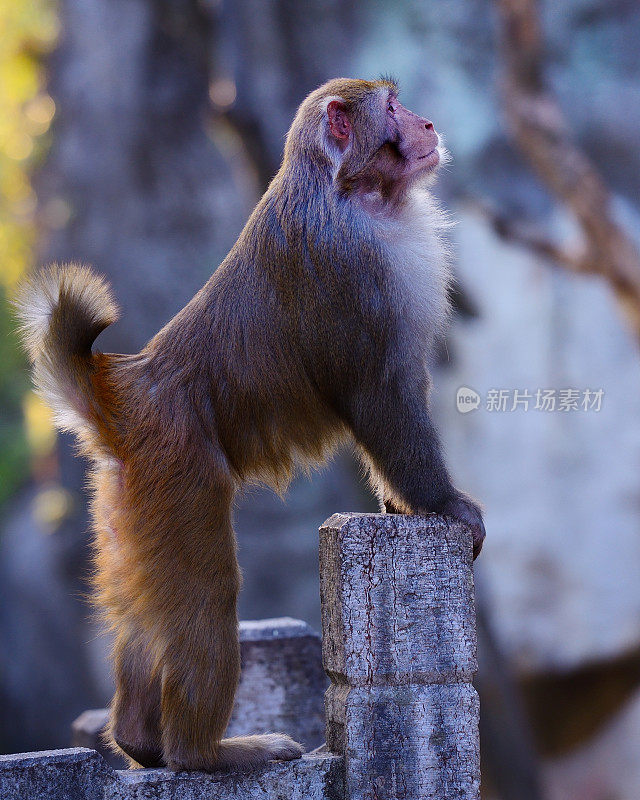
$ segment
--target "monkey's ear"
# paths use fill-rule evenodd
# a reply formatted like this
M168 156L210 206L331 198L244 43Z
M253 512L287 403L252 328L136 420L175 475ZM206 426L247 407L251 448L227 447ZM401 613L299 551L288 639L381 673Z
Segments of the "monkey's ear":
M327 106L327 112L331 134L339 143L345 146L351 135L351 125L346 110L346 106L341 100L331 100Z

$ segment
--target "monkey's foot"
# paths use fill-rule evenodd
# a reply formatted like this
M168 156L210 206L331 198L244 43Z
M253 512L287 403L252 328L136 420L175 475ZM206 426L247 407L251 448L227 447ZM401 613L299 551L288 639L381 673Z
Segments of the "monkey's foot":
M165 766L165 762L161 751L157 748L141 746L131 745L120 739L115 738L114 742L132 762L131 766L137 765L144 768L157 768Z
M224 739L219 743L215 757L211 759L195 753L192 757L167 758L169 768L176 771L200 770L209 772L220 770L247 770L262 766L272 760L293 760L301 757L304 751L303 747L287 735L278 733L247 736Z

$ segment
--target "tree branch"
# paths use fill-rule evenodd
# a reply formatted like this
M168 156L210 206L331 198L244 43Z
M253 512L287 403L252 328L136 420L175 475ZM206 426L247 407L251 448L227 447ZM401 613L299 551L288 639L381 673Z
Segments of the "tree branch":
M543 44L536 0L493 0L499 15L503 69L503 92L505 112L515 140L523 154L551 192L575 215L584 236L584 254L577 257L536 237L520 236L519 240L574 271L600 274L609 282L636 335L640 340L640 257L633 243L613 218L610 193L596 168L573 140L558 103L545 84L543 76ZM510 236L518 239L511 224Z

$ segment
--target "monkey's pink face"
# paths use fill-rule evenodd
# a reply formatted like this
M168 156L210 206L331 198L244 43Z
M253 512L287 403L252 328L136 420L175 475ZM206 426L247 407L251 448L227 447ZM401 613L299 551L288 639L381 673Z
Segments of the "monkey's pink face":
M384 93L380 98L380 104L376 112L384 116L383 133L384 139L382 145L372 154L368 171L373 170L385 180L395 183L403 183L423 173L433 170L440 162L440 155L438 150L439 138L431 121L416 114L404 107L393 93ZM330 132L341 151L345 152L352 142L356 132L344 104L333 99L327 106ZM377 121L372 121L372 128Z
M401 170L405 177L409 177L419 172L432 169L438 165L440 158L438 150L439 138L431 121L417 115L404 107L394 96L390 95L386 102L386 108L388 139L389 143L395 146L403 161Z

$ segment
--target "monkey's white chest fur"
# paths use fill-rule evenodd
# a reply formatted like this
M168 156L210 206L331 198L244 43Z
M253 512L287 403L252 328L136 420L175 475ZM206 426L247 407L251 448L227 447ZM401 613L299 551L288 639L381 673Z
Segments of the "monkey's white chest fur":
M442 336L449 316L449 286L451 281L450 258L443 231L452 226L445 214L437 205L429 193L421 189L415 191L400 211L392 217L374 217L375 228L388 260L391 282L394 289L394 302L401 328L400 335L407 339L401 344L419 358L430 358L438 338Z

